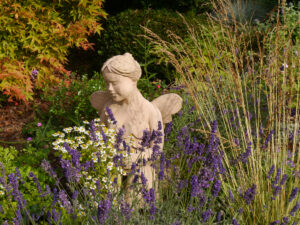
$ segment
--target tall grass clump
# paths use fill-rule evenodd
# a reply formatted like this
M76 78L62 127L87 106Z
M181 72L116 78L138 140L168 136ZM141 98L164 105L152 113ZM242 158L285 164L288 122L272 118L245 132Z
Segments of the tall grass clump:
M300 166L299 141L299 103L300 45L298 33L300 20L299 13L292 5L287 6L284 0L267 22L253 25L246 23L241 24L233 18L228 19L228 8L223 7L229 3L219 0L214 5L214 9L219 16L209 16L209 26L204 27L200 24L192 27L186 24L190 37L184 40L170 32L171 42L166 42L145 27L149 38L155 46L154 50L164 61L173 65L181 76L178 82L182 82L192 97L196 107L200 121L197 130L203 136L208 138L212 133L218 138L220 151L224 153L222 160L225 171L219 177L222 189L219 196L221 215L220 222L238 224L297 224L300 220L299 208ZM210 121L217 121L218 131L216 132L212 126ZM189 176L188 170L185 176Z

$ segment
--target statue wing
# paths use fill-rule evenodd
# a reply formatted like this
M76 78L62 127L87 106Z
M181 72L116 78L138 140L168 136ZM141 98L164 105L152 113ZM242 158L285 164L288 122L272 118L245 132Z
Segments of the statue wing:
M109 94L105 91L95 91L90 97L90 101L92 106L97 110L99 115L100 115L104 108L106 104L110 99L111 98Z
M182 102L183 102L182 98L178 95L174 93L170 93L161 96L153 100L151 103L157 107L160 111L162 116L163 123L168 123L172 121L172 115L178 112L182 107Z

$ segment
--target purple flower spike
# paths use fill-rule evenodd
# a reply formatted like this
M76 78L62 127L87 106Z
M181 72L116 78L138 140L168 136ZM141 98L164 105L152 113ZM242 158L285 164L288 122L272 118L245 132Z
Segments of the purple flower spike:
M289 197L289 202L291 202L296 196L298 192L299 188L297 187L293 189L292 190L292 191Z
M110 108L108 107L105 108L108 115L108 116L113 123L115 125L117 122Z
M243 196L243 197L247 204L250 204L254 199L256 192L256 186L254 183L251 188L247 189Z
M202 212L202 216L203 222L207 222L207 221L210 217L212 214L212 210L210 209L206 211L204 211Z
M219 192L221 188L221 181L219 180L217 180L214 185L213 187L212 194L214 197L218 196Z
M274 172L275 168L275 167L273 164L268 174L267 178L270 178Z
M241 162L246 163L247 163L248 159L251 154L251 147L252 143L250 142L249 141L248 146L246 152L243 153L239 155L239 158Z
M298 200L295 205L292 209L289 214L292 216L294 216L294 214L298 211L299 207L299 205Z
M239 225L236 219L234 218L233 217L232 224L233 225Z
M111 203L109 199L101 201L100 201L98 205L98 209L97 216L98 221L100 224L104 224L107 219L108 219L110 210L111 208Z
M127 202L121 201L120 203L120 207L122 215L128 220L130 219L131 215L131 213L133 210Z

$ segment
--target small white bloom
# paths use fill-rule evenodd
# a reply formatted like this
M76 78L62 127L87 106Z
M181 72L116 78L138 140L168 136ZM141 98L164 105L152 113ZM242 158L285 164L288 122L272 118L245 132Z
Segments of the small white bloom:
M98 158L97 157L93 157L92 159L94 163L97 163L98 162Z
M103 177L102 180L102 182L106 183L107 182L107 178L105 177Z
M81 144L80 147L83 149L87 149L88 147L89 146L85 144Z
M88 173L85 171L83 171L82 174L86 176Z
M92 181L94 183L96 183L97 182L97 178L93 178Z
M90 176L91 175L87 176L87 178L85 179L90 180L93 178Z
M96 185L95 184L91 184L90 187L93 191L94 190L96 189Z

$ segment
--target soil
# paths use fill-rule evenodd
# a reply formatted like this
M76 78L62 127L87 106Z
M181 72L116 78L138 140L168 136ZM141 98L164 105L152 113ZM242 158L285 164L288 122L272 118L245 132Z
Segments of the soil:
M7 105L5 106L0 108L0 145L6 147L10 145L14 145L17 148L21 148L24 144L26 141L25 137L23 137L22 132L22 130L25 124L26 124L34 119L34 112L32 108L32 105L24 106L26 105Z

